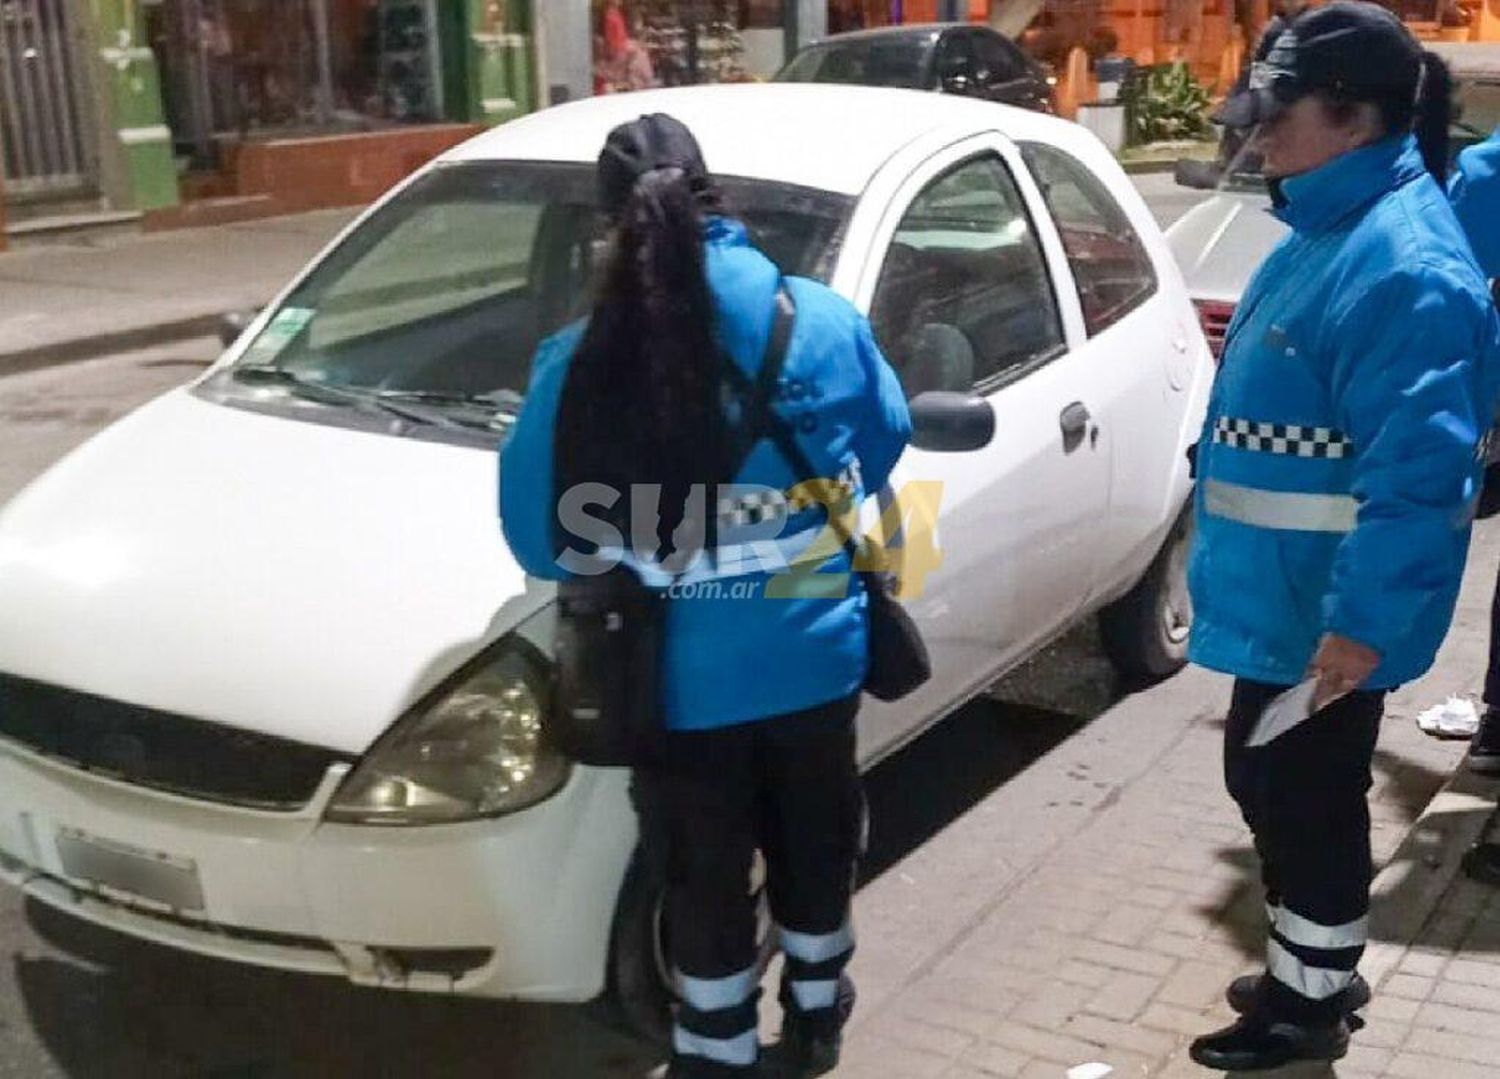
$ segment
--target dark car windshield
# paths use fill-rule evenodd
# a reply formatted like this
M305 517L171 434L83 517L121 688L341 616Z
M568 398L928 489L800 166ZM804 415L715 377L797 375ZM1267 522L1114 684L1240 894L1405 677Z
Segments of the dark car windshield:
M401 401L404 415L450 407L463 410L514 408L528 383L533 352L541 341L587 312L596 271L606 255L606 224L596 207L593 167L558 163L481 162L450 165L428 172L351 233L280 305L234 367L217 379L222 394L237 388L256 398L299 396L326 407L361 403L351 390L376 398L390 412ZM723 178L726 209L747 224L755 244L788 273L826 281L834 267L853 200L845 196L761 180Z
M833 40L804 49L775 77L775 81L801 83L835 83L917 89L926 88L930 57L936 39L935 35L904 35Z

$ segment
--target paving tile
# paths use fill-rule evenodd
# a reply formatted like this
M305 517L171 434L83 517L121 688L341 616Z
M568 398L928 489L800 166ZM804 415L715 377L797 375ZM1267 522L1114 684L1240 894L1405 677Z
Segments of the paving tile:
M1163 985L1156 999L1162 1003L1190 1008L1200 1008L1209 1006L1222 997L1226 987L1235 975L1235 968L1222 963L1188 961L1181 964L1177 970Z
M1087 1003L1084 1010L1090 1013L1110 1019L1131 1021L1142 1012L1161 987L1162 981L1159 977L1118 971Z
M1108 1048L1126 1050L1156 1060L1167 1057L1177 1048L1178 1038L1170 1034L1145 1027L1085 1014L1073 1017L1062 1029L1065 1033Z

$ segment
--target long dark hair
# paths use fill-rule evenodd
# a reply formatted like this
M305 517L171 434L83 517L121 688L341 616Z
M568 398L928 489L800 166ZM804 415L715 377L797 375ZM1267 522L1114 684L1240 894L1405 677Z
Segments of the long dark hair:
M713 485L729 480L730 450L720 393L719 361L714 332L714 304L705 273L703 183L680 167L649 168L635 177L614 217L613 247L584 336L571 361L557 416L554 470L558 496L580 483L604 483L621 493L615 516L623 527L633 484L659 484L662 488L657 535L664 545L682 520L687 500L695 484L707 487L711 533ZM706 543L710 537L691 535L687 542Z
M1422 50L1420 67L1414 69L1412 81L1396 81L1382 86L1379 92L1351 96L1327 89L1317 91L1333 118L1340 123L1352 119L1361 104L1372 104L1378 111L1383 132L1387 137L1408 132L1415 134L1426 168L1440 185L1446 186L1449 160L1449 127L1453 114L1453 79L1446 61L1429 50Z

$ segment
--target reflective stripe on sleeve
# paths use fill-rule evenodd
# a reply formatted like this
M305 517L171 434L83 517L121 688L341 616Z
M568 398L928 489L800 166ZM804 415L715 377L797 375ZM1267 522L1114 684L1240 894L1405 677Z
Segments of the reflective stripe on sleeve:
M715 979L694 977L676 971L674 978L675 987L680 998L689 1006L699 1012L712 1012L735 1007L744 1003L750 998L759 982L760 970L753 966L738 973Z
M783 949L789 957L811 964L823 963L836 958L854 947L855 942L852 924L847 920L840 929L828 934L814 934L802 933L782 928L780 934Z
M1267 966L1271 975L1303 997L1314 1000L1325 1000L1343 991L1352 982L1354 971L1316 967L1304 963L1272 937L1267 946Z
M1354 529L1356 523L1358 503L1352 496L1278 491L1249 487L1209 478L1204 484L1204 509L1211 515L1255 527L1286 530L1345 533Z

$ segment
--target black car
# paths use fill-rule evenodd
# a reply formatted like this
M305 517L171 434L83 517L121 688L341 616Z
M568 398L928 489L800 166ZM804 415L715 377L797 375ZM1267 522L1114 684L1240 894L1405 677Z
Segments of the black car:
M979 98L1048 113L1054 112L1052 88L1041 66L1002 35L986 27L963 24L936 24L894 27L840 34L800 50L774 79L780 82L853 84L931 90Z

